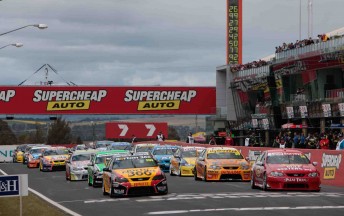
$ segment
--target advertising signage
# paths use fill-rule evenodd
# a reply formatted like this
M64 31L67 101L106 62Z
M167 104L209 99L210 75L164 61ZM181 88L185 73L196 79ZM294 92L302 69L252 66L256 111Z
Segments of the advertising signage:
M0 199L1 197L14 196L27 196L28 194L28 179L27 174L22 174L20 175L13 175L9 176L5 175L6 176L0 176Z
M156 138L159 133L162 132L167 139L168 131L168 127L167 123L155 123L149 122L151 123L145 122L147 123L141 122L109 122L111 123L106 123L106 137L107 139L116 138L123 138L128 139L132 138L133 134L137 138L147 138L149 139Z
M215 87L123 87L67 86L0 86L0 114L45 114L49 115L54 114L159 114L203 114L207 115L216 113L216 92Z

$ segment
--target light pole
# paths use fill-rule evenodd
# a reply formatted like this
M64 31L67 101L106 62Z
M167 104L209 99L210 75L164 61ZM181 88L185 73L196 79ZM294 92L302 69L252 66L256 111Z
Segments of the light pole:
M45 29L49 27L45 24L30 24L32 25L27 25L13 30L3 33L0 34L0 36L16 31L24 28L31 27L35 27L41 29Z
M10 44L0 47L0 49L2 49L9 46L13 46L18 47L18 48L23 46L23 44L21 43L16 43L14 44Z

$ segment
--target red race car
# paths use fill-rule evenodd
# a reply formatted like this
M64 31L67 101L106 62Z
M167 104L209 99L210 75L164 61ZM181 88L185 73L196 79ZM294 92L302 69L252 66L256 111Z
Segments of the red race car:
M286 149L280 149L276 150L268 150L263 152L257 159L252 167L251 188L253 189L259 187L265 190L297 190L320 191L320 184L321 184L319 171L316 168L316 162L311 163L305 154L298 150Z

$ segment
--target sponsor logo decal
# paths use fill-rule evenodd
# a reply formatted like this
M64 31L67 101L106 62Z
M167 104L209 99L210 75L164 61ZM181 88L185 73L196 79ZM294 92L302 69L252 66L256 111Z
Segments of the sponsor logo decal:
M144 91L126 90L124 101L127 102L137 101L138 105L137 109L140 111L159 110L175 110L179 109L182 102L190 102L197 94L196 90L178 91Z
M16 92L14 91L16 90L2 90L4 91L0 91L0 101L9 102L11 98L13 98L14 97Z
M335 175L336 169L335 167L326 167L324 170L324 179L335 179Z
M322 166L324 169L324 174L323 178L326 179L335 179L336 168L337 170L338 168L339 170L342 157L342 154L332 155L324 153L323 152L321 168Z
M92 90L66 91L62 90L58 91L51 91L35 90L34 95L33 102L48 102L47 107L47 111L53 111L76 110L88 110L92 101L96 102L100 102L107 94L107 90L103 90L91 91Z

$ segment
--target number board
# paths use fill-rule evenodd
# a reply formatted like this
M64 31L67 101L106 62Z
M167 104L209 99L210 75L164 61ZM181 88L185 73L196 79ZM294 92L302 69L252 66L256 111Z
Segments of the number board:
M227 0L227 55L226 60L227 58L227 64L241 64L242 62L242 0Z

